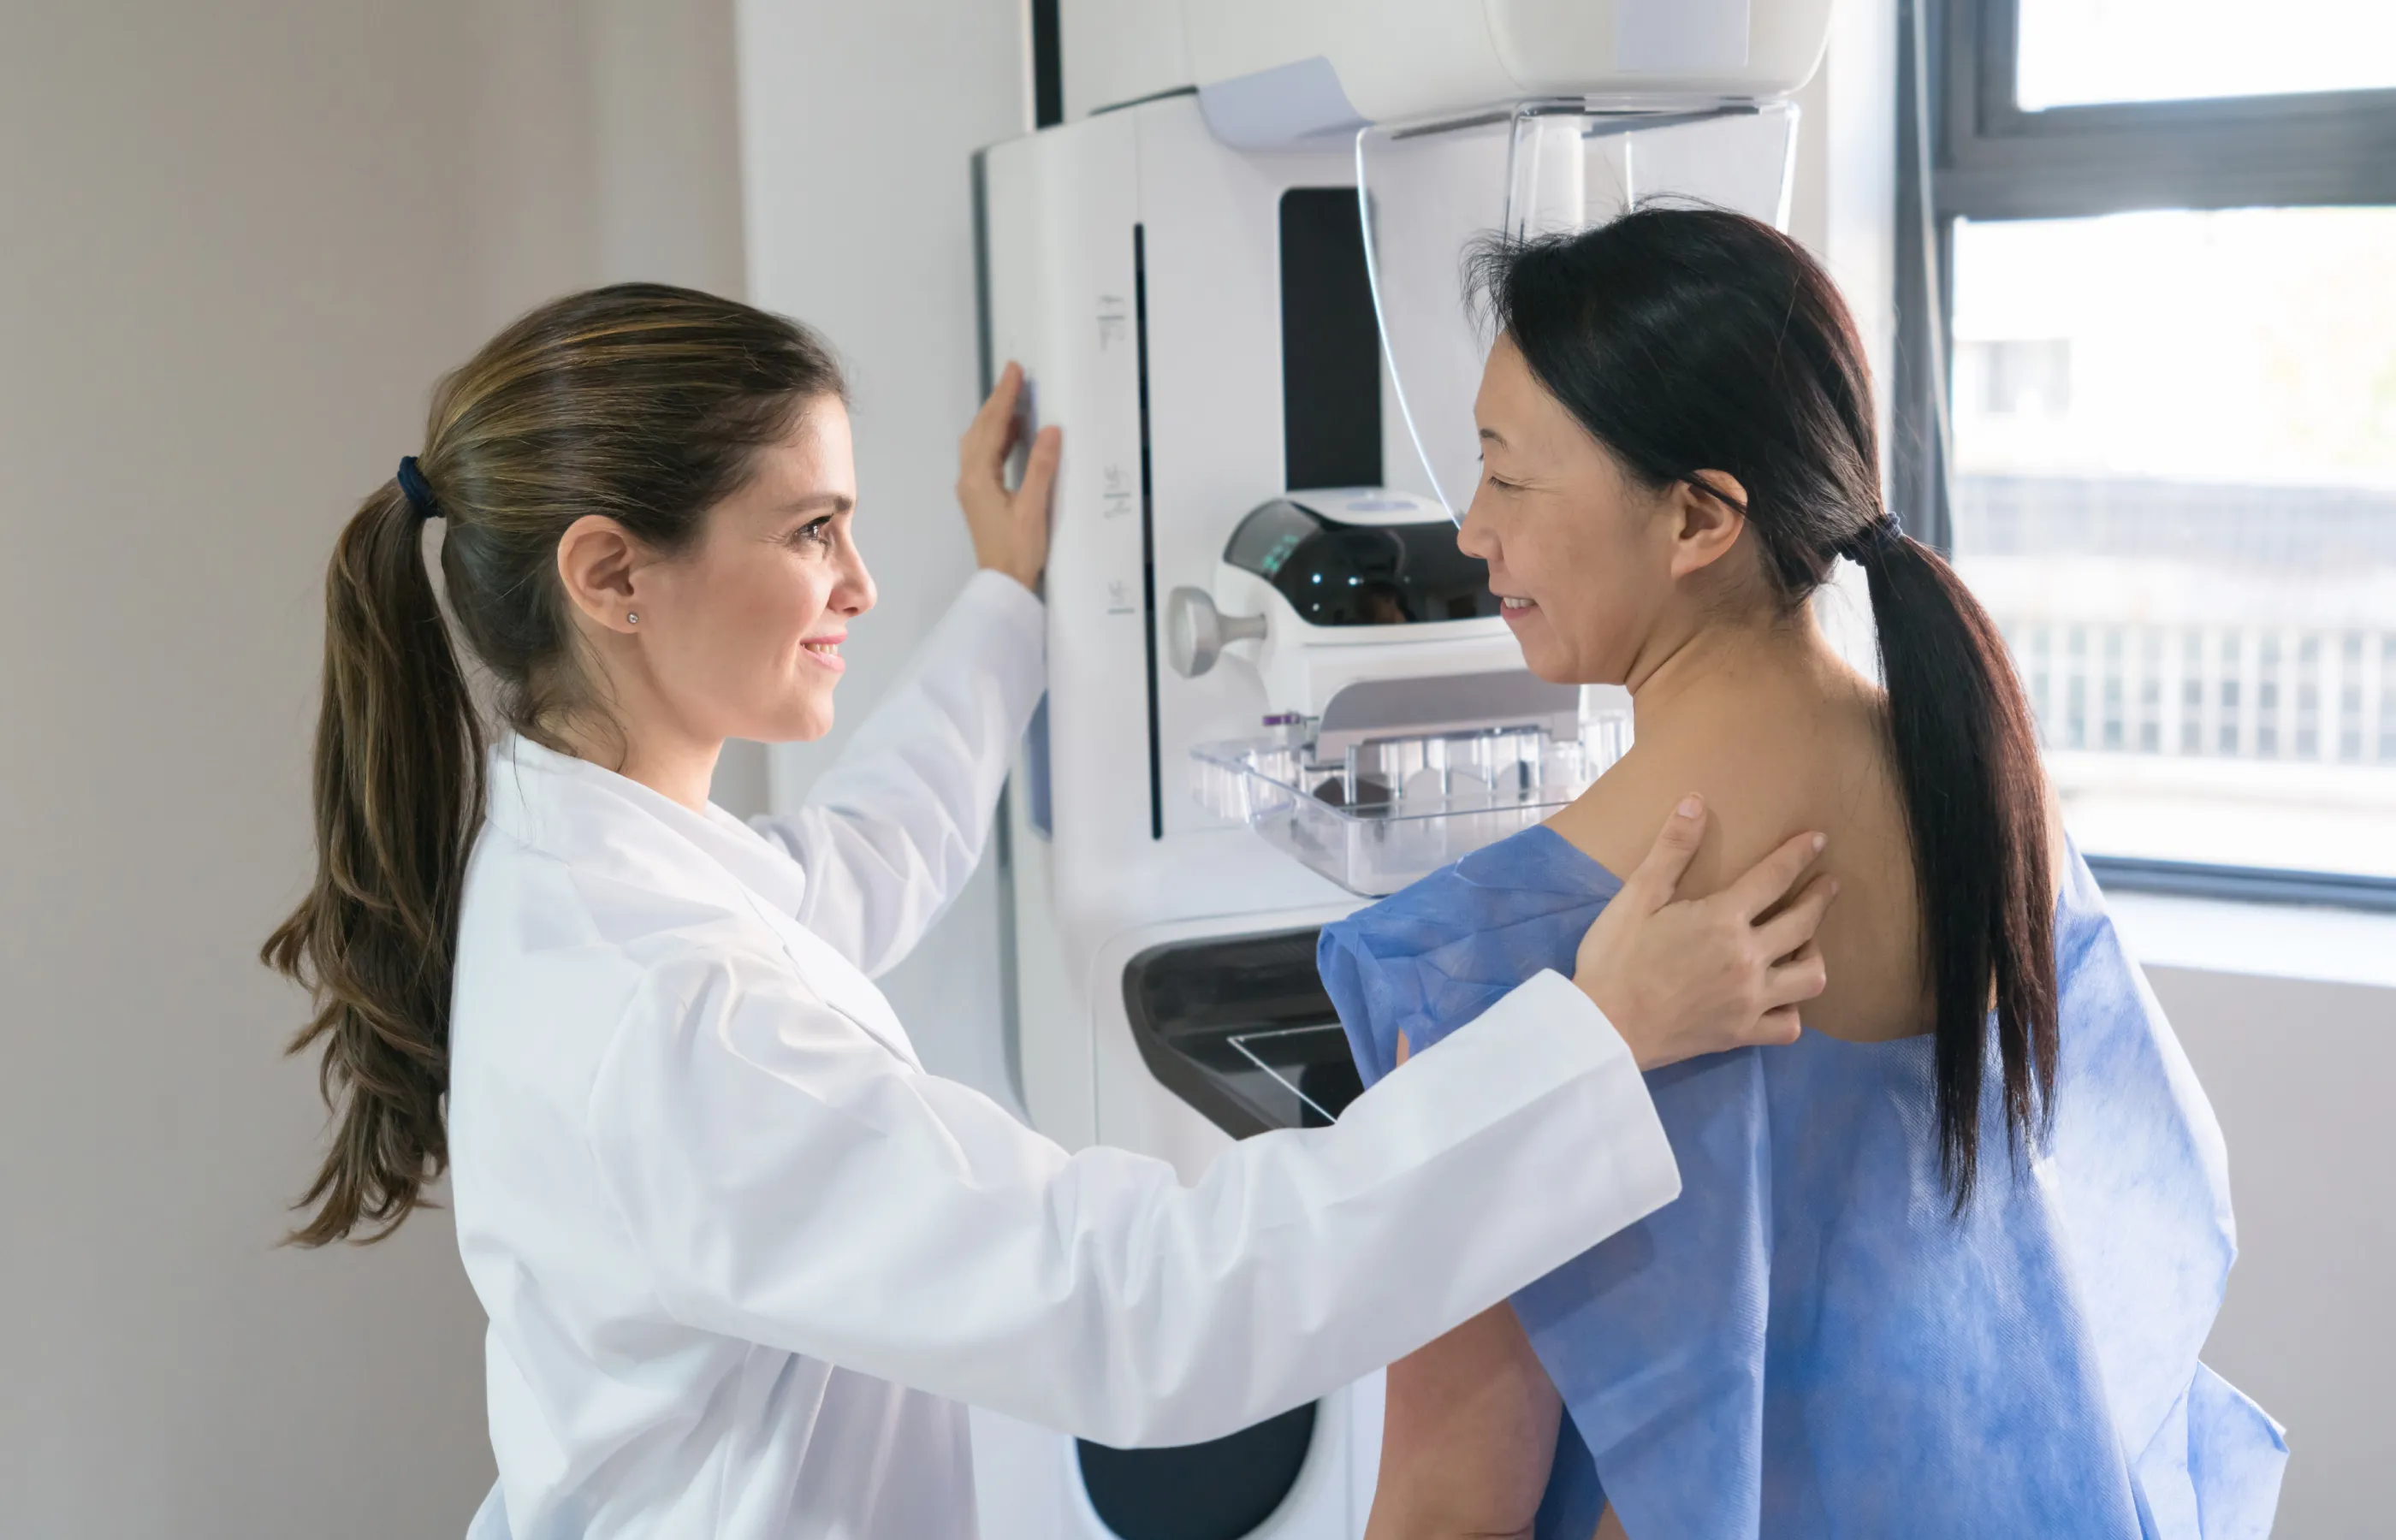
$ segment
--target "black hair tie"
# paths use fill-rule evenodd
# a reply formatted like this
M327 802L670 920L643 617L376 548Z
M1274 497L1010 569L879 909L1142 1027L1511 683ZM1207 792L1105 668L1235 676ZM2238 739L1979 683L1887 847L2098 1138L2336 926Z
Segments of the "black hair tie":
M1896 517L1884 515L1864 524L1837 548L1834 553L1860 564L1866 564L1901 545L1906 538Z
M419 520L427 520L441 516L438 500L422 475L416 456L406 456L400 460L395 478L403 493Z

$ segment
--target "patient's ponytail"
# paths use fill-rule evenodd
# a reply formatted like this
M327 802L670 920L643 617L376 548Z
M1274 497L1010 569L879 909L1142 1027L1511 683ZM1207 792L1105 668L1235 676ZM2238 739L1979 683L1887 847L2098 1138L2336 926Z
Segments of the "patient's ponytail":
M1958 1209L1969 1201L1976 1180L1988 1014L1992 1002L2006 1126L2017 1149L2024 1131L2042 1131L2051 1106L2057 1050L2058 1014L2048 831L2033 719L1996 626L1945 560L1912 538L1867 534L1853 550L1868 575L1881 655L1895 761L1910 824L1936 1008L1935 1060L1942 1161Z
M1787 604L1803 604L1845 555L1866 570L1880 639L1893 755L1911 837L1935 1012L1936 1098L1943 1171L1958 1211L1970 1201L1978 1177L1984 1072L1993 1034L2009 1148L2018 1153L2047 1121L2056 1074L2057 1009L2045 793L2031 715L1995 625L1937 553L1901 534L1882 503L1868 372L1851 317L1830 279L1797 243L1757 220L1712 208L1647 206L1579 234L1488 245L1474 259L1476 285L1536 377L1632 475L1653 489L1686 482L1724 497L1697 474L1710 469L1737 478L1767 575Z
M631 284L566 296L516 321L438 387L422 448L366 500L339 538L327 578L325 670L313 777L318 866L310 892L262 948L263 962L310 989L314 1011L289 1051L320 1050L319 1087L336 1120L329 1151L297 1207L312 1213L290 1239L309 1246L398 1226L446 1166L451 995L466 871L483 805L484 731L421 555L427 521L437 521L447 608L493 690L489 707L507 729L564 750L563 724L605 732L610 722L580 657L556 567L560 537L584 515L610 517L646 551L668 558L692 549L712 509L748 481L757 450L788 437L810 405L845 392L836 359L807 328L734 301L667 285Z

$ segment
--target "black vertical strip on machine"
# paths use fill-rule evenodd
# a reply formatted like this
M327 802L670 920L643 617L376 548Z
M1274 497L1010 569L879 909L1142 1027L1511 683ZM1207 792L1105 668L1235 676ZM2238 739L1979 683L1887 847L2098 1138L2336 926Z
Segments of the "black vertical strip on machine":
M1063 123L1062 65L1059 22L1059 0L1031 0L1030 13L1034 99L1034 128L1044 128Z
M1161 840L1164 834L1156 599L1155 589L1152 461L1150 419L1150 392L1144 225L1134 224L1134 305L1139 436L1140 518L1142 551L1142 593L1146 662L1148 763L1152 839Z
M974 152L969 163L969 183L973 251L975 267L976 336L978 395L986 398L995 383L991 299L987 150Z
M1285 481L1288 489L1378 485L1383 480L1380 348L1356 192L1353 188L1294 188L1284 192L1279 207L1282 353Z

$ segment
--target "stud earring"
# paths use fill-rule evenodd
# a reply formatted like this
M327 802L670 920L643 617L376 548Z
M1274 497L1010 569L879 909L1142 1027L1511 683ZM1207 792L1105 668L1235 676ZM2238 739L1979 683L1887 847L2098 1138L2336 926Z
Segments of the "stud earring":
M636 612L628 612L627 619L629 624L637 624L639 617Z

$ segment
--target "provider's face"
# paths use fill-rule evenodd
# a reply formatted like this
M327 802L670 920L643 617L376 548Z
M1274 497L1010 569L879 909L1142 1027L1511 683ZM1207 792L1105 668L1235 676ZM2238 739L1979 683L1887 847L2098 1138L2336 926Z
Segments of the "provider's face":
M1538 381L1510 338L1501 334L1488 358L1476 405L1484 471L1458 533L1460 549L1489 563L1489 582L1534 673L1552 683L1625 683L1672 592L1675 523L1670 499L1642 487Z
M875 588L852 537L856 482L848 415L837 397L811 403L783 441L760 451L752 481L712 510L697 549L644 575L656 588L643 602L658 615L649 633L648 664L688 730L703 736L775 742L819 738L834 721L833 694L845 666L838 651L849 621L875 604Z

